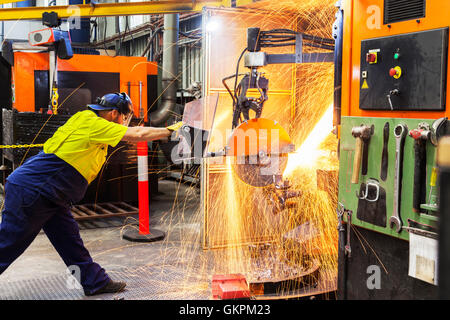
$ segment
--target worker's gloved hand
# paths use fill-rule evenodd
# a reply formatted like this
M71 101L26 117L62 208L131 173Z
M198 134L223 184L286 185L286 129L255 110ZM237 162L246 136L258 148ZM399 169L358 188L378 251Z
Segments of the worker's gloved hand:
M177 131L185 124L181 121L178 122L170 126L169 126L165 128L169 130L170 131Z

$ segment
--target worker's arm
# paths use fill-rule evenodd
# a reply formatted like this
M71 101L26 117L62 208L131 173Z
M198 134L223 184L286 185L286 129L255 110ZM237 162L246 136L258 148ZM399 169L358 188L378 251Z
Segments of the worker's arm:
M173 131L179 130L182 126L184 122L178 122L174 124L165 128L161 127L142 127L144 126L129 127L126 132L122 140L132 142L146 141L150 141L162 139L170 136Z
M137 126L135 127L128 127L126 132L122 139L122 140L130 142L151 141L166 138L170 136L172 132L166 128L162 127L147 127Z

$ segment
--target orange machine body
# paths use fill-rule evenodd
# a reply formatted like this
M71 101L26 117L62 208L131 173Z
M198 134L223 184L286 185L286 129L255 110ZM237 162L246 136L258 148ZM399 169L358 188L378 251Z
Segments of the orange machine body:
M264 152L264 154L276 154L292 152L293 150L293 146L290 137L281 125L275 121L263 118L255 118L242 123L233 132L228 143L228 150L227 155L236 157L245 156L254 156Z
M423 18L404 21L387 24L383 24L383 16L384 0L348 0L343 1L344 9L343 43L342 66L342 87L341 116L372 117L407 118L416 119L436 119L450 115L450 107L443 111L422 111L360 110L359 105L360 82L361 72L360 67L361 45L361 40L384 37L448 27L450 23L450 16L446 13L450 12L450 1L426 1L426 12ZM449 91L450 83L447 73L447 92ZM450 95L446 96L446 104L448 107L450 100ZM450 53L447 58L450 59Z
M133 102L133 110L138 118L140 114L139 105L140 100L145 121L147 121L148 106L147 99L147 75L157 75L157 64L154 62L149 62L143 57L135 57L94 55L74 54L73 58L69 60L57 60L57 71L87 72L98 73L106 72L111 73L118 73L120 79L119 84L120 92L128 92ZM44 71L49 70L49 53L14 52L14 65L12 68L13 108L21 112L32 112L36 111L35 100L35 71ZM140 95L140 81L142 91ZM63 102L59 100L59 105Z

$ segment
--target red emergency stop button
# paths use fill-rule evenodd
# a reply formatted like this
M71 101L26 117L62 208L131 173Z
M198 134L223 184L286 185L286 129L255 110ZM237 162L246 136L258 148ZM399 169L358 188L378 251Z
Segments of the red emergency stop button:
M395 67L390 69L389 71L389 75L394 78L397 79L401 77L402 73L402 69L398 66Z
M393 68L391 68L389 72L389 74L391 77L395 77L393 76L397 75L397 71Z

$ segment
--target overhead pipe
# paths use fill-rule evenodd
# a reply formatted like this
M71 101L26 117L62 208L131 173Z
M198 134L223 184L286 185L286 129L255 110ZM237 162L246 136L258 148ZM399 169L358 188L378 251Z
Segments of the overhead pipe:
M159 109L150 113L150 126L161 126L166 122L176 106L178 59L178 46L179 24L179 14L165 14L164 19L163 48L162 75L162 86L161 105Z

